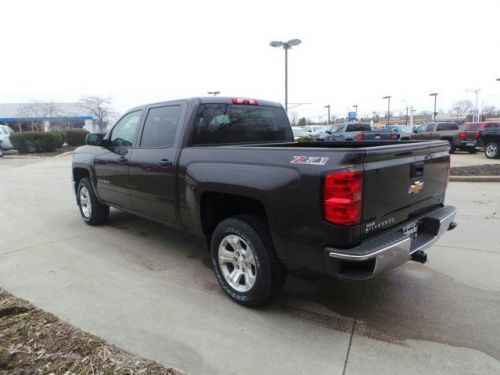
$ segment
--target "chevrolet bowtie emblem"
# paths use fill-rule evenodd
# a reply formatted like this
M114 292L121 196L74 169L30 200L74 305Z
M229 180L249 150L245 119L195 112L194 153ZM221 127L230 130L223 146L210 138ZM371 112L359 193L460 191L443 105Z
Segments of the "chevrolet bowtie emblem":
M408 194L416 194L423 190L424 184L424 182L416 181L409 187Z

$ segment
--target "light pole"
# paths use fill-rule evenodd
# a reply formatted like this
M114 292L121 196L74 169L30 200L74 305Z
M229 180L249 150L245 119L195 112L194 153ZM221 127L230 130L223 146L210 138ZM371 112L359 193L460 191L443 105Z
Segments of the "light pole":
M475 93L475 108L473 116L473 120L474 122L479 121L478 110L478 98L479 92L482 90L478 89L473 89L475 90L466 90L466 92L471 92Z
M283 47L283 48L285 52L285 109L288 114L288 50L292 48L293 46L297 46L302 43L300 39L291 39L286 42L280 41L272 41L270 42L270 46L275 47Z
M221 93L220 91L211 91L207 92L207 94L215 96Z
M355 119L357 120L358 109L358 105L356 104L357 105L352 105L353 108L355 108Z
M456 117L457 123L459 120L459 112L461 108L460 107L456 107L455 109L457 112Z
M434 108L433 117L433 121L436 121L437 111L436 113L437 99L438 93L430 93L429 96L434 96Z
M408 104L406 100L402 100L403 103L405 103L406 109L405 125L408 125L408 119L409 109Z
M329 104L324 107L327 108L328 112L328 125L330 125L330 110L331 106Z
M387 99L388 101L388 106L387 121L387 125L391 124L390 123L390 104L391 96L384 96L383 99Z

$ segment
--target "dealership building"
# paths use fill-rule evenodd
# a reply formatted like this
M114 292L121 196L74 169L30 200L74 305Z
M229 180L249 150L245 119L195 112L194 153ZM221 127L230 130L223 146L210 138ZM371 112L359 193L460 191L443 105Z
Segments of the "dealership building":
M97 132L97 127L95 121L90 112L77 103L50 103L35 102L31 103L0 103L0 124L7 125L17 132L21 131L38 130L48 131L55 130L61 130L65 128L78 128L87 130L90 132Z

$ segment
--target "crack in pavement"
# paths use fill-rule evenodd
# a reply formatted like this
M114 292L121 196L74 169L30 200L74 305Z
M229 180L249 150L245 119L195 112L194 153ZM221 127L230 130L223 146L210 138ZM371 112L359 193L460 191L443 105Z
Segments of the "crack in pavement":
M82 233L84 234L80 234L55 240L40 243L28 246L21 248L0 252L0 256L10 254L27 250L42 246L49 245L79 237L84 236L89 234L87 233Z
M342 375L346 375L347 366L349 358L351 348L354 335L359 312L362 298L365 286L365 282L363 282L359 296L358 300L354 317L354 320L352 325L352 329L350 337L347 351L343 369L342 374Z

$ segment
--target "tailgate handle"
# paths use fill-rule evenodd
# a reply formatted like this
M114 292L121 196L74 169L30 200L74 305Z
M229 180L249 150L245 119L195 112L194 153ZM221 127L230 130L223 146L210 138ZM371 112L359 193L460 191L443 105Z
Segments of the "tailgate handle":
M424 172L424 162L422 161L423 162L419 162L413 163L411 165L410 178L418 177L423 176Z

